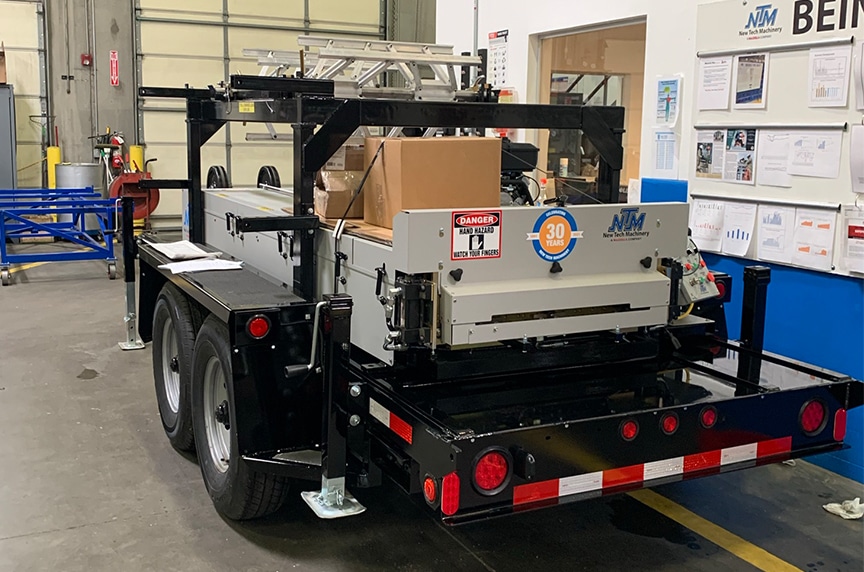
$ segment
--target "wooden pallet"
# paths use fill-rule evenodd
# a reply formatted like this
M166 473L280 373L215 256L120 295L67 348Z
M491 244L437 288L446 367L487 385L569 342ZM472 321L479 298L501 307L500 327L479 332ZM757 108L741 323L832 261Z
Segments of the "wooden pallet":
M34 243L53 243L56 239L50 236L34 237L26 237L26 235L22 235L19 240L21 244ZM53 215L25 215L24 218L39 223L46 223L55 222Z

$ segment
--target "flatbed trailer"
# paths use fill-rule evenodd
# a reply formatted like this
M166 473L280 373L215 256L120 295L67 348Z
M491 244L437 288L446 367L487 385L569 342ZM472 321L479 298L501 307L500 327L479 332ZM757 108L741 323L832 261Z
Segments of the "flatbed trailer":
M154 378L163 425L174 447L197 450L204 481L218 511L233 519L255 518L279 508L293 479L320 481L321 491L301 493L309 506L324 519L363 512L347 489L380 485L386 476L412 494L420 494L445 523L456 524L844 448L846 412L864 403L864 385L849 377L770 354L761 349L769 269L755 266L745 271L742 342L727 342L718 319L730 293L688 306L680 300L681 285L699 254L675 245L686 240L686 205L641 205L655 227L650 239L617 244L586 243L560 264L536 259L521 230L502 235L502 247L514 254L476 267L501 279L499 284L462 269L472 263L438 258L450 231L443 222L463 211L416 211L397 214L391 243L348 226L338 243L311 211L313 175L358 126L583 128L601 152L598 192L604 205L539 209L512 207L497 211L505 228L520 229L543 213L566 210L586 236L597 236L616 215L623 112L618 108L340 100L326 94L326 84L292 79L277 91L274 77L266 92L142 89L142 95L180 96L187 100L189 167L188 189L192 241L242 258L263 256L250 245L272 240L274 262L247 263L241 270L176 274L159 267L169 261L145 238L139 248L139 332L144 341L153 341ZM228 120L294 123L295 181L287 212L258 217L241 211L220 213L214 205L231 194L201 189L200 146ZM531 311L488 310L494 319L464 326L455 313L457 297L481 314L484 304L516 299ZM534 311L555 297L600 301ZM257 102L253 112L234 113L244 98ZM525 327L525 336L504 334Z

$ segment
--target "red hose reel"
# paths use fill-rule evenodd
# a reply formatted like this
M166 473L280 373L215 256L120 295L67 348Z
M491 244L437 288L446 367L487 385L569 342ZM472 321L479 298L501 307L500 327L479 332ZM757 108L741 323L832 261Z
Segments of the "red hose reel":
M158 189L144 189L140 188L139 184L142 179L151 179L151 174L148 172L123 172L116 177L111 183L109 189L109 197L116 199L129 196L133 198L134 209L133 216L134 219L146 219L153 213L159 204L160 194Z

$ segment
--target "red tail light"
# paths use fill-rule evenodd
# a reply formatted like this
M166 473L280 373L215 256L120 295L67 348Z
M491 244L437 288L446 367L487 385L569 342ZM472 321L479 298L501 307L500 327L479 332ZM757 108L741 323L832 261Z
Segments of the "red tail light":
M847 413L845 409L838 409L835 414L833 434L835 441L841 442L845 439L847 424Z
M473 475L474 483L481 494L488 495L498 494L505 486L510 473L510 462L506 453L501 450L491 450L481 455L475 462Z
M261 315L257 315L248 320L246 327L248 334L255 339L262 339L269 333L271 325L270 320L265 316Z
M459 510L460 480L456 472L453 472L443 477L442 481L441 504L441 510L444 515L451 516Z
M799 418L799 422L803 432L809 436L813 436L823 431L827 422L827 410L825 405L821 402L817 400L811 400L802 407Z
M430 476L426 476L424 480L423 487L424 497L428 503L433 504L437 500L438 494L436 481Z
M622 438L626 441L632 441L638 434L639 428L638 423L634 420L627 420L621 424L620 429L620 434Z
M662 430L665 434L670 435L674 434L677 430L678 426L678 416L674 413L668 413L662 417L660 425Z
M713 427L716 423L718 418L718 414L716 409L711 406L707 406L701 411L700 416L700 422L704 428L709 429Z

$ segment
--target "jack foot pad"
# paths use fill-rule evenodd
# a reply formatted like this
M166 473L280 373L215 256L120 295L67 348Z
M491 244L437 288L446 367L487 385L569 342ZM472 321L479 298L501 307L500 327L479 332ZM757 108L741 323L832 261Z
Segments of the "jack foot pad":
M324 519L333 519L356 515L363 512L367 509L355 499L351 494L346 491L341 505L335 505L330 506L326 504L320 491L305 491L301 493L301 497L319 518Z
M142 341L138 340L138 341L127 342L123 342L117 343L122 350L127 351L144 349L145 345Z

